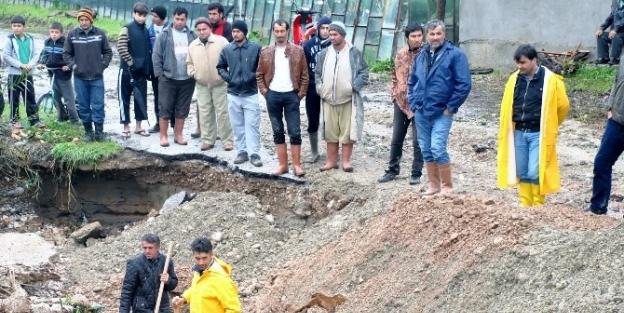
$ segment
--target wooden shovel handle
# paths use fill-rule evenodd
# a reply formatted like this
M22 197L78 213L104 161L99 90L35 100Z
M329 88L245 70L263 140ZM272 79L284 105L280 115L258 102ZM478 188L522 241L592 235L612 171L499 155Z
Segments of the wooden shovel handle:
M160 306L163 292L164 290L164 286L165 282L161 281L160 283L159 292L157 298L156 306L154 312L155 313L159 313ZM163 273L167 273L169 263L172 250L173 246L173 242L170 242L168 248L166 256L166 259L164 267ZM178 313L180 312L176 312L174 313Z

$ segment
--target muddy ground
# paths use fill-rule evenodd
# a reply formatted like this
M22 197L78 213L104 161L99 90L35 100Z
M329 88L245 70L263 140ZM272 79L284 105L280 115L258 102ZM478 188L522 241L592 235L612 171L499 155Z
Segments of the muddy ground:
M261 169L231 167L229 163L234 156L215 151L200 153L196 142L179 152L162 152L141 137L122 142L129 149L119 159L108 161L99 174L84 172L85 176L133 182L152 201L140 210L160 209L161 200L180 190L199 193L194 199L161 215L109 228L107 238L90 240L86 246L63 237L75 219L47 215L41 235L56 244L55 271L61 276L62 290L53 295L80 293L107 306L109 312L116 312L125 260L139 252L139 238L147 232L159 233L166 247L171 240L176 244L174 260L181 281L175 293L183 291L190 282L190 243L194 237L207 236L215 239L215 254L234 266L233 277L239 288L244 312L285 312L288 306L304 305L313 293L342 294L349 300L335 312L620 312L624 296L621 235L622 163L615 164L612 208L614 217L598 217L580 213L591 196L592 165L604 125L603 121L582 122L571 118L562 125L558 145L562 190L546 198L547 206L531 209L519 208L515 189L498 190L495 178L498 107L506 78L500 75L474 76L471 95L455 118L449 142L456 193L449 197L422 198L419 194L424 185L407 185L412 148L408 138L404 147L403 171L396 181L380 184L376 181L387 166L392 119L388 81L377 75L365 89L366 105L365 139L356 144L353 158L354 174L338 170L319 173L321 162L304 167L309 171L302 183L294 180L278 181L256 174L271 172L270 164ZM603 98L573 93L571 100L575 113L587 106L601 107ZM263 158L270 162L272 146L268 116L263 110ZM38 214L39 206L2 197L0 205ZM115 141L119 126L115 121L116 99L107 98L111 117L106 126ZM106 73L107 96L116 94L117 62ZM118 196L112 188L99 191L112 194L106 205L113 206ZM307 123L302 105L302 130ZM195 127L191 116L188 131ZM307 312L325 312L317 307ZM303 150L308 152L306 135Z

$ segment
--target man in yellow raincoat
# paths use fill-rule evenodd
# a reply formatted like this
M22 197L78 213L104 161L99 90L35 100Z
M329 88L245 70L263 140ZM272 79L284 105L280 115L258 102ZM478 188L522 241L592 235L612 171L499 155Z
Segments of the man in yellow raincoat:
M190 313L240 313L242 309L238 296L238 291L235 284L230 277L231 271L231 266L220 260L215 257L212 250L212 245L209 239L205 237L195 238L191 245L195 264L193 265L194 274L191 286L182 295L182 297L173 297L172 302L175 309L186 303L190 304Z
M519 185L519 194L521 207L538 206L544 204L544 195L559 191L560 185L560 180L556 150L556 145L559 127L564 120L569 109L569 102L562 78L539 64L535 48L529 45L521 45L513 55L519 69L509 78L501 104L500 125L498 145L498 188L504 188Z

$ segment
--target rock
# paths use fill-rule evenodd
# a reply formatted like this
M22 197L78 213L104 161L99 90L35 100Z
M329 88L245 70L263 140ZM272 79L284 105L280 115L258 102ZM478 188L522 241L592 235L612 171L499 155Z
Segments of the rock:
M312 215L312 206L311 202L307 201L303 200L305 201L298 201L294 204L293 211L296 216L302 219L305 219Z
M180 192L175 194L169 197L164 203L160 211L161 215L166 213L169 210L176 207L181 204L184 200L186 196L186 191L182 191Z
M50 306L44 303L39 303L41 304L36 304L31 306L31 308L30 308L32 313L52 313Z
M101 224L97 221L85 226L74 232L69 236L74 240L79 243L86 243L87 239L95 237L100 236L102 229Z
M0 312L25 313L31 312L30 301L27 292L20 286L18 284L10 297L4 299L0 299Z
M0 228L4 228L8 227L11 222L11 219L7 216L5 215L4 214L0 220Z
M220 242L223 238L223 233L221 232L214 232L211 236L211 240L214 242Z
M265 216L265 218L268 222L272 224L275 223L275 217L274 219L273 215L269 214Z
M23 195L25 191L24 188L20 187L16 187L16 188L5 193L5 196L8 197L8 196L17 197Z
M483 203L485 205L491 205L495 204L495 201L492 199L486 199L488 200L484 200Z
M94 238L88 238L85 243L86 246L89 247L93 246L94 245L98 242L98 240Z

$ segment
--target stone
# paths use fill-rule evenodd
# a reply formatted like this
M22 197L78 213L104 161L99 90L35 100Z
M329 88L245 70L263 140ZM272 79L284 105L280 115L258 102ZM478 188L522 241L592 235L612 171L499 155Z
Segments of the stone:
M102 230L101 224L97 221L86 225L83 227L73 232L70 236L74 240L79 243L86 243L87 239L101 236L100 235Z
M265 216L265 218L268 222L272 224L275 223L275 217L274 219L273 215L269 214Z
M211 236L211 240L215 242L219 242L222 241L223 237L223 233L221 232L214 232Z
M311 202L307 201L303 200L305 201L297 201L294 205L293 209L293 213L298 217L302 219L305 219L312 215L312 206Z
M182 191L180 192L175 194L169 197L164 203L161 209L160 208L160 213L161 215L178 206L183 202L186 196L186 191Z
M52 313L50 306L44 303L39 303L41 304L36 304L31 306L31 312L34 313Z
M15 189L8 191L5 194L6 197L10 196L15 197L17 197L23 195L25 191L24 188L20 187L16 187Z
M9 227L7 226L11 223L11 219L8 216L4 215L0 220L0 228L4 228Z

